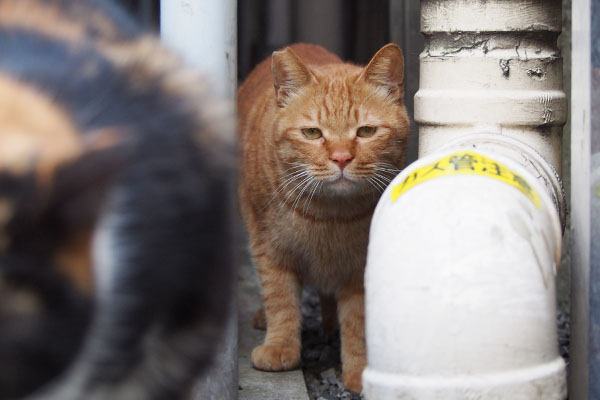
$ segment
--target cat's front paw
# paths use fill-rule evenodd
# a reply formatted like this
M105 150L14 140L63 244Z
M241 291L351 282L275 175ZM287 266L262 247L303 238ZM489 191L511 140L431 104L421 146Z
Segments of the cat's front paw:
M282 371L295 369L300 365L301 357L300 346L263 345L259 345L253 349L251 356L252 365L258 369L266 371Z
M345 388L354 392L360 393L362 389L362 378L361 380L362 373L362 369L356 371L347 371L349 372L343 371L343 381Z

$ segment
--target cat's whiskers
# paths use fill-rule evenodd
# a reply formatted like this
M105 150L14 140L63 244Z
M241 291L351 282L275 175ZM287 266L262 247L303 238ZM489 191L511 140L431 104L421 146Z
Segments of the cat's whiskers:
M391 169L382 167L378 167L380 168L375 169L380 172L383 172L396 175L397 174L401 171L397 169Z
M275 193L275 195L276 195L281 192L288 186L293 182L302 179L301 183L300 183L290 191L292 192L307 179L310 179L310 172L308 171L301 171L288 178L279 188Z
M385 178L388 182L390 181L397 175L398 171L392 171L380 169L377 169L374 173L374 174Z
M372 177L373 180L376 181L385 189L388 185L391 180L391 179L386 177L379 174L374 174Z
M401 169L390 163L381 161L383 162L377 162L376 164L376 168L379 169L385 169L387 170L394 171L397 173L401 172Z
M316 193L317 189L320 188L323 182L321 181L313 180L310 184L314 184L309 194L308 200L306 201L304 206L303 209L303 215L305 215L309 208L311 202L315 193Z
M377 167L376 168L375 173L381 176L384 176L390 181L398 175L401 171L402 170L398 168L391 164L385 163L378 163Z
M303 168L307 166L309 164L295 162L291 163L287 162L284 163L286 164L293 165L285 170L286 172L291 170L299 168Z
M296 163L290 163L286 162L286 164L289 164L293 166L286 169L285 169L284 173L282 177L283 178L292 175L297 172L303 170L308 170L309 166L308 164L294 162Z
M304 185L299 193L296 197L292 205L292 211L294 211L298 205L300 200L302 197L302 195L308 187L310 187L315 180L314 179L311 175L307 178L309 179L308 182Z
M366 179L379 193L382 193L385 189L385 187L382 187L380 183L371 176Z
M280 178L279 179L280 181L283 180L276 189L274 193L270 199L267 203L262 209L263 210L268 207L279 194L288 186L293 182L299 179L304 178L310 174L310 171L303 169L297 170L300 168L306 168L306 165L299 165L286 170L287 173ZM291 170L294 171L287 172Z
M285 185L282 184L277 191L272 197L267 205L271 203L275 198L280 197L280 203L282 205L288 204L290 199L297 190L305 185L314 179L310 174L312 173L308 170L305 170L295 174L290 178L285 181ZM300 179L302 180L294 186L285 196L286 197L281 198L284 195L278 196L289 184ZM280 207L278 214L279 215L288 207Z
M287 204L290 199L294 194L299 189L305 185L309 182L314 179L312 176L308 175L299 183L293 188L292 188L282 201L283 204Z
M292 181L305 176L309 174L309 171L300 169L302 170L300 170L294 171L282 176L278 179L279 182L283 182L278 186L278 189L282 187L282 185L286 185L290 183Z
M361 177L369 183L377 192L382 193L393 179L401 170L391 164L384 162L377 162L377 163L365 165L361 168L357 168L353 171L357 177Z

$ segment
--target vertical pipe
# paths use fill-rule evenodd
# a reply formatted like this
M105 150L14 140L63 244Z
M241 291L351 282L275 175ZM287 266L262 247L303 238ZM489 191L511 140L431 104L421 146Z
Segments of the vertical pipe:
M517 138L535 149L560 172L561 158L561 134L567 113L566 97L562 89L562 63L556 42L562 25L560 0L540 0L480 1L458 0L445 1L423 0L421 4L421 29L426 38L424 51L421 55L420 89L415 98L415 120L419 125L419 154L424 155L438 149L450 140L486 126L501 135Z
M161 26L161 36L166 43L181 53L185 60L208 77L217 97L233 104L237 85L237 0L206 1L202 0L169 0L160 2ZM225 400L236 399L238 390L237 347L237 298L235 295L231 302L230 316L222 340L216 351L218 355L213 366L202 376L193 393L194 398L205 400Z
M589 357L591 365L589 374L590 384L590 398L600 398L600 270L600 218L600 43L598 39L600 35L600 0L591 0L590 21L591 28L589 34L591 59L590 112L591 157L590 212L591 216L590 221L590 307L591 313L590 318L591 322L589 327L591 348Z
M561 252L561 227L565 217L565 202L559 175L561 160L561 131L566 119L566 97L562 89L562 64L556 41L561 29L561 0L444 0L421 0L421 29L425 36L425 49L421 55L420 86L415 98L415 120L419 125L419 158L391 182L381 198L372 220L366 272L366 329L368 364L362 379L367 399L444 399L487 398L501 400L561 400L566 398L566 367L557 350L555 276Z
M237 83L237 69L236 65L237 51L237 1L233 0L212 1L194 0L170 0L161 2L161 35L167 44L173 48L178 49L187 61L211 78L216 93L226 99L234 99Z

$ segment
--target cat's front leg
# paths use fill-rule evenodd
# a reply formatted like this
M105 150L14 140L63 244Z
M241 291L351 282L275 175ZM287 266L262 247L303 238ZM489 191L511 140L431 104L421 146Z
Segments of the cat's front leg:
M346 388L358 393L362 390L361 376L366 364L365 330L364 295L363 283L361 282L352 285L341 290L338 296L338 313L341 331L341 352L343 375L343 381Z
M267 330L264 343L254 348L251 357L252 364L257 369L269 371L280 371L294 369L300 365L301 357L301 314L300 305L301 281L297 273L291 269L282 267L276 264L267 256L255 257L261 281L263 301L267 325Z

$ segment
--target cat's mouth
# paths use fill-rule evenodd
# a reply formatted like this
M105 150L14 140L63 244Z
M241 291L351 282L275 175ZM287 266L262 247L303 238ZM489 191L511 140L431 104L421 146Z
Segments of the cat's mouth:
M336 174L332 174L332 175L329 181L333 184L342 183L352 183L354 180L352 176L348 172L344 173L343 169L342 171L340 171Z
M355 182L347 177L347 176L341 175L330 182L333 184L342 184L340 185L347 184L352 184Z
M357 187L361 186L362 180L351 174L341 171L336 175L331 177L327 182L330 187L335 190L345 192L357 189Z

